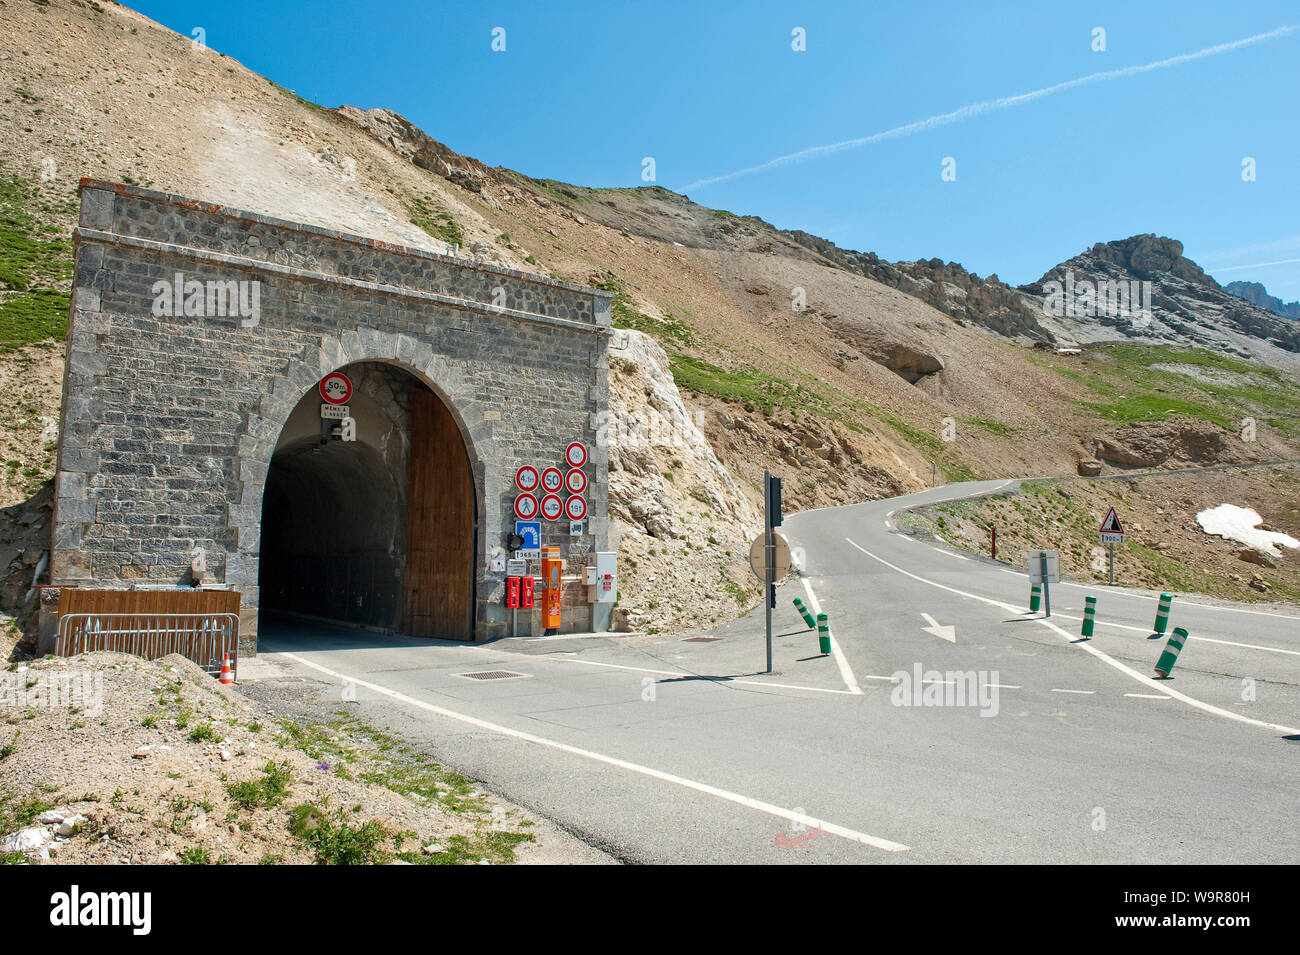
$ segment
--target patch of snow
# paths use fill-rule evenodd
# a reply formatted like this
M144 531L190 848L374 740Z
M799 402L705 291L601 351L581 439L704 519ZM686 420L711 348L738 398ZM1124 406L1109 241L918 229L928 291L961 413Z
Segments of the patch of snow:
M1263 530L1258 527L1263 518L1254 510L1226 503L1197 513L1197 521L1206 533L1237 541L1257 549L1274 557L1281 557L1281 552L1276 545L1292 548L1300 548L1300 541L1285 534Z

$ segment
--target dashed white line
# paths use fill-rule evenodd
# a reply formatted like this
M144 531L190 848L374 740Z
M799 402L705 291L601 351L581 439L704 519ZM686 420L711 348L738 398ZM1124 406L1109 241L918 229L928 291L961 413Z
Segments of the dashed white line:
M291 653L281 653L285 657L342 682L348 681L408 705L494 733L575 755L699 792L751 809L855 842L890 852L910 851L908 846L841 826L737 793L628 761L507 727L431 704L368 681L338 673Z
M561 662L654 674L679 678L693 678L706 682L731 683L763 687L767 687L836 694L850 694L850 690L793 685L758 680L738 679L727 676L711 676L681 671L669 671L589 660L575 659L567 659L555 662Z
M1068 694L1091 695L1095 695L1096 691L1094 690L1082 690L1072 689L1052 688L1051 692Z
M1076 638L1043 617L1035 620L1057 633L1073 646L1093 655L1123 673L1154 690L1165 690L1169 696L1208 713L1289 735L1300 735L1300 729L1250 718L1201 701L1173 689L1163 687L1152 679L1104 653L1089 642L1077 642ZM1020 609L1008 603L965 591L921 577L906 570L863 548L851 539L846 537L847 542L862 553L904 575L927 585L994 606L1014 614L1024 613Z
M1165 700L1173 699L1170 696L1161 694L1147 694L1127 693L1123 696L1130 698L1142 699Z

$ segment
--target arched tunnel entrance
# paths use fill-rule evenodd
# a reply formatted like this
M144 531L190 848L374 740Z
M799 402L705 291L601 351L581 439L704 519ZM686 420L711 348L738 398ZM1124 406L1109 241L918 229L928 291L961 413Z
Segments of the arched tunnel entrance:
M356 441L344 441L327 434L334 421L321 422L321 396L314 390L303 397L289 417L272 458L263 495L261 530L259 596L262 609L368 626L420 636L473 639L476 497L467 452L457 424L439 397L413 375L393 365L365 361L341 369L354 383L348 409L356 424Z

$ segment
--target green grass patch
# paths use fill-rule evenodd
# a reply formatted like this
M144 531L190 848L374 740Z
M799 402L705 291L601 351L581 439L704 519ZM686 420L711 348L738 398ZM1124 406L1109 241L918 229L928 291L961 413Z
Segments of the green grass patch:
M408 201L404 201L403 205L412 223L434 238L451 245L462 246L464 239L463 234L450 212L440 206L432 209L424 197L416 197Z
M289 794L292 781L292 774L287 762L277 766L273 761L268 761L262 769L263 776L259 779L228 784L225 788L230 799L243 809L250 810L264 807L269 808L280 804Z
M329 815L323 807L308 803L293 808L291 815L290 832L311 847L318 865L360 865L375 864L385 860L386 856L380 846L389 833L378 822L370 821L356 826L348 822L342 810Z

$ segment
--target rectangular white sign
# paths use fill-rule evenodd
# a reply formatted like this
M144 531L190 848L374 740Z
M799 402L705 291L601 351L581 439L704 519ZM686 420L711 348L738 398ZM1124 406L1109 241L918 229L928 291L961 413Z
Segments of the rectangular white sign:
M341 420L350 416L350 409L348 405L337 405L322 403L320 411L322 420Z
M1049 551L1030 551L1027 558L1027 569L1032 583L1056 583L1060 581L1059 555L1057 551L1051 550ZM1044 580L1043 567L1043 558L1046 554L1046 581Z

